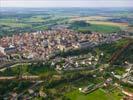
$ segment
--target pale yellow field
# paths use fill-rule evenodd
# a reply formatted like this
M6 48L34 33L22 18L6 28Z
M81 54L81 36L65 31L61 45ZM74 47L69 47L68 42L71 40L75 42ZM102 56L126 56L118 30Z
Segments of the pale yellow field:
M100 25L107 25L116 26L123 27L127 27L129 25L126 23L118 23L106 21L87 21L88 23Z
M88 22L88 23L100 25L104 25L117 26L121 28L124 28L128 26L128 23L118 23L107 21L105 20L109 19L109 17L99 16L89 16L87 17L77 17L70 19L70 22L75 21L83 20Z
M98 16L94 16L82 17L77 17L79 16L75 17L69 20L72 21L79 20L83 20L87 21L87 20L91 21L98 20L105 20L111 17Z

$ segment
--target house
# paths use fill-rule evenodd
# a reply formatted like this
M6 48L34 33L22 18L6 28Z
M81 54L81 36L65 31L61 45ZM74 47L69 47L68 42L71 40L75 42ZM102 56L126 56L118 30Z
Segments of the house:
M79 91L83 93L87 93L91 90L93 89L94 85L95 84L91 84L83 88L79 89Z

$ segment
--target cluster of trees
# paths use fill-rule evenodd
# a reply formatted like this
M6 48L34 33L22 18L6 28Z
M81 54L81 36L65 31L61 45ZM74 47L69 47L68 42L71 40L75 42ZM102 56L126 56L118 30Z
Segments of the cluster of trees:
M75 31L80 32L86 34L91 34L91 31L88 29L87 29L90 25L91 27L91 24L84 21L75 21L71 23L70 22L69 28L72 29L77 30Z
M56 75L61 77L58 79L55 78L55 76L54 78L52 74L46 74L46 75L41 77L45 82L46 80L45 85L45 87L48 88L53 88L60 84L72 82L81 78L92 77L92 73L78 72L73 72L69 73L65 73L61 75Z
M29 87L32 83L33 82L27 81L21 81L13 80L10 80L6 81L1 81L0 84L0 100L2 100L4 96L6 97L9 93L14 91L15 93L16 91L20 93L21 92Z
M86 21L75 21L71 23L70 27L76 27L74 28L79 27L85 27L90 26L90 24L85 22Z

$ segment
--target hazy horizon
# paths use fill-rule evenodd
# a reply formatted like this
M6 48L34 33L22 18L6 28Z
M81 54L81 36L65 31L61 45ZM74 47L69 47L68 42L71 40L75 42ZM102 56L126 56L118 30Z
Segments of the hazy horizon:
M33 0L1 0L0 3L0 7L17 7L32 8L44 8L51 7L49 8L56 7L65 7L63 8L72 7L76 7L89 8L104 7L133 7L133 1L131 0L107 0L109 1L105 0L37 0L39 1Z

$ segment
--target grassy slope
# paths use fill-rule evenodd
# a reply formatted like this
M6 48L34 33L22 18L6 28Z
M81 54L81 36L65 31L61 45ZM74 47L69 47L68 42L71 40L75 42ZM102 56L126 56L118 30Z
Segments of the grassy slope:
M49 65L30 65L26 64L24 65L18 65L15 67L4 70L6 71L0 72L1 77L2 76L12 76L19 75L21 72L21 74L32 75L43 75L50 72L51 74L56 72L55 71L52 67L51 69Z
M103 44L104 45L98 46L97 49L99 49L100 51L104 53L104 57L103 57L104 61L108 62L109 60L112 55L114 52L116 52L121 49L123 46L124 45L128 43L128 40L127 39L121 39L122 40L116 41L116 42L110 44ZM129 57L125 55L125 57ZM123 62L123 60L120 61ZM128 58L127 58L128 61ZM130 53L129 53L130 54ZM131 55L130 55L131 56Z

